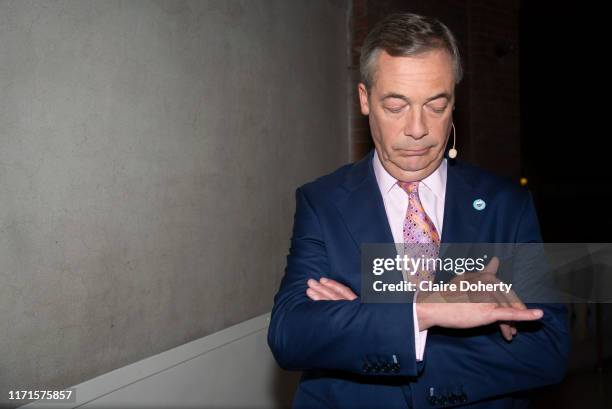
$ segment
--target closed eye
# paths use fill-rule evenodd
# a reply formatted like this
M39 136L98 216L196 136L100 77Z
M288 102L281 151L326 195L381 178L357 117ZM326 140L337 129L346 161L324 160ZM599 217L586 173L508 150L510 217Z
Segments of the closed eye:
M392 113L398 113L402 111L404 107L405 106L400 106L402 107L385 107L385 110Z
M446 105L442 107L430 106L430 108L433 112L438 113L442 113L446 110L447 106L448 105Z

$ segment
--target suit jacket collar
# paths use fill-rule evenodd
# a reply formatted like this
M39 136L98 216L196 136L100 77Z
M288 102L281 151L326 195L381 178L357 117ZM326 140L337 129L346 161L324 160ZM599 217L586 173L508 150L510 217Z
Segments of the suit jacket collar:
M358 247L365 243L393 243L393 237L387 219L383 201L376 180L372 164L373 150L367 155L351 167L342 186L345 191L342 199L336 203L347 227Z
M465 165L458 161L454 161L448 168L444 214L443 230L441 239L442 243L464 243L477 242L480 225L485 212L476 209L473 202L481 198L477 188L477 176L473 172L469 172Z

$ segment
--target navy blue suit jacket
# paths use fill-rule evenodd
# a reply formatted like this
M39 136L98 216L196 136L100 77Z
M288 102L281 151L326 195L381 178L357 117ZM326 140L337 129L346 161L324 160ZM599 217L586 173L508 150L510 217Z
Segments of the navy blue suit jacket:
M423 361L416 362L413 323L413 305L409 303L361 303L359 298L353 301L312 301L306 296L307 279L328 277L347 285L359 296L361 287L360 245L364 243L394 243L372 166L373 151L361 161L344 167L297 189L295 219L285 274L275 298L268 335L268 343L277 362L283 369L304 371L294 398L294 408L424 408L456 406L496 408L521 407L527 390L560 381L564 375L569 347L565 308L556 304L538 305L545 313L539 322L519 328L519 334L510 343L503 339L496 325L467 330L446 330L436 327L429 329ZM477 168L456 161L448 166L442 243L520 243L541 241L539 227L531 196L527 190ZM473 201L479 198L486 202L486 208L480 212L473 209Z

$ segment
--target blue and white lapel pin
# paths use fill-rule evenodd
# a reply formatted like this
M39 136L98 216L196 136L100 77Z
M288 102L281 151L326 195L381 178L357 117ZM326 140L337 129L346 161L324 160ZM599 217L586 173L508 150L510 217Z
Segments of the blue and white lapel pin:
M480 211L484 210L486 206L486 202L483 199L479 198L473 201L473 205L474 209Z

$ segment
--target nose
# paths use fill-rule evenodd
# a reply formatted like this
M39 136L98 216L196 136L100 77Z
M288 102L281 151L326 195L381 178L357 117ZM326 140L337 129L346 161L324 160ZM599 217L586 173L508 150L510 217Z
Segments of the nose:
M417 140L422 138L428 134L429 130L427 129L427 125L425 121L425 117L421 108L417 107L417 108L411 110L407 117L404 132L405 136L410 136Z

